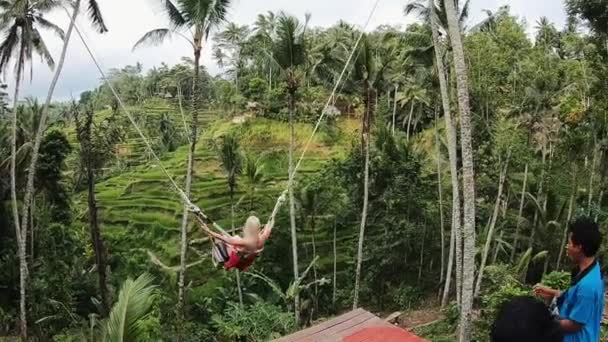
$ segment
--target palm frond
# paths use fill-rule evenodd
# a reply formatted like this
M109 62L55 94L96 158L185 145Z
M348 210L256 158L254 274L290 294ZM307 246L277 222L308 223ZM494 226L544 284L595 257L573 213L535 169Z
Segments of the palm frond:
M182 13L174 3L170 0L161 0L161 5L162 3L163 8L169 19L171 26L175 29L181 28L187 24L187 20Z
M134 50L142 46L147 45L152 45L157 46L163 43L167 38L171 38L172 34L171 30L167 28L163 28L159 29L155 29L148 32L134 44L133 49Z
M50 68L53 69L55 65L55 62L47 47L42 38L38 30L34 29L32 32L33 34L32 47L36 53L40 55L41 57Z
M296 67L306 64L306 54L304 34L304 28L297 18L282 12L279 15L277 23L277 37L275 45L273 49L273 57L280 66L284 69Z
M55 33L61 40L65 40L65 34L63 30L58 26L51 22L47 20L42 16L41 15L35 17L36 21L36 23L40 25L41 27L51 31Z
M89 18L93 25L99 33L104 33L108 32L108 29L103 18L101 11L98 4L97 0L89 0L88 7L88 12Z
M13 54L19 46L19 41L18 26L14 25L10 27L4 40L0 46L0 70L5 70L11 60ZM24 61L17 59L16 63L24 63Z
M470 0L466 0L464 4L461 8L460 13L459 21L462 25L469 17L470 11Z
M143 327L141 321L150 314L156 295L156 287L152 285L153 278L148 274L143 274L135 280L127 279L123 284L117 302L111 310L110 316L106 322L104 331L105 341L117 342L136 341L140 339L140 335Z
M205 32L207 38L211 30L219 25L225 21L226 21L228 10L231 4L232 0L213 0L209 10L208 15L208 23Z

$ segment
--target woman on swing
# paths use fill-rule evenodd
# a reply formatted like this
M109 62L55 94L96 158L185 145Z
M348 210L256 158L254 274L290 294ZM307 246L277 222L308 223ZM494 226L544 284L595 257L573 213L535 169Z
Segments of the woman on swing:
M256 258L263 250L265 244L270 236L274 222L273 216L261 231L260 229L261 225L259 219L255 216L250 216L247 220L243 228L243 236L235 235L235 236L220 234L211 230L204 222L199 221L201 228L213 239L214 247L213 245L212 256L215 263L223 264L224 269L228 270L234 268L244 271L248 269L254 262Z

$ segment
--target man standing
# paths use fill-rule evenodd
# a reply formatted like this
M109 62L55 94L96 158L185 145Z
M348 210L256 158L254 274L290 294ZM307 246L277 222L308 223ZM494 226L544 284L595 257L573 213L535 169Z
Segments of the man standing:
M563 292L543 286L535 286L534 293L538 296L549 299L557 297L560 318L559 323L561 328L565 335L564 342L596 342L600 340L600 325L603 313L604 303L604 282L596 256L602 241L602 237L597 224L589 218L580 218L569 225L569 240L566 247L567 253L576 266L572 279L571 287Z

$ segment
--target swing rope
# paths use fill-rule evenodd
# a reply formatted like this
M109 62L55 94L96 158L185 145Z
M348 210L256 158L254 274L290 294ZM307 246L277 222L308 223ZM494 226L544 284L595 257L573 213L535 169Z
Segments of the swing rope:
M171 184L188 210L196 216L200 222L208 221L212 223L214 227L224 234L226 233L216 222L211 219L197 206L191 202L189 198L175 181L153 149L147 138L143 133L117 92L111 81L106 75L96 57L75 21L70 14L66 7L63 7L80 39L100 74L103 80L108 86L123 112L124 112L140 137L143 141L146 147L157 163L163 173L169 180ZM295 167L289 176L288 187L281 194L276 201L275 206L269 218L268 222L273 221L281 206L285 201L288 190L291 186L297 172L325 116L333 98L343 79L364 34L378 6L380 0L376 0L370 12L358 38L348 58L320 115ZM181 109L181 97L180 99L180 108L183 117L183 109Z

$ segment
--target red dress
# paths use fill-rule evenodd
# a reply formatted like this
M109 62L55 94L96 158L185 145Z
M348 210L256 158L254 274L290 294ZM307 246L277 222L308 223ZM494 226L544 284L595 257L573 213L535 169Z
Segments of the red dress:
M227 270L234 268L244 271L248 269L254 262L258 254L255 253L243 256L239 255L239 252L233 250L230 255L229 260L224 264L224 268Z

